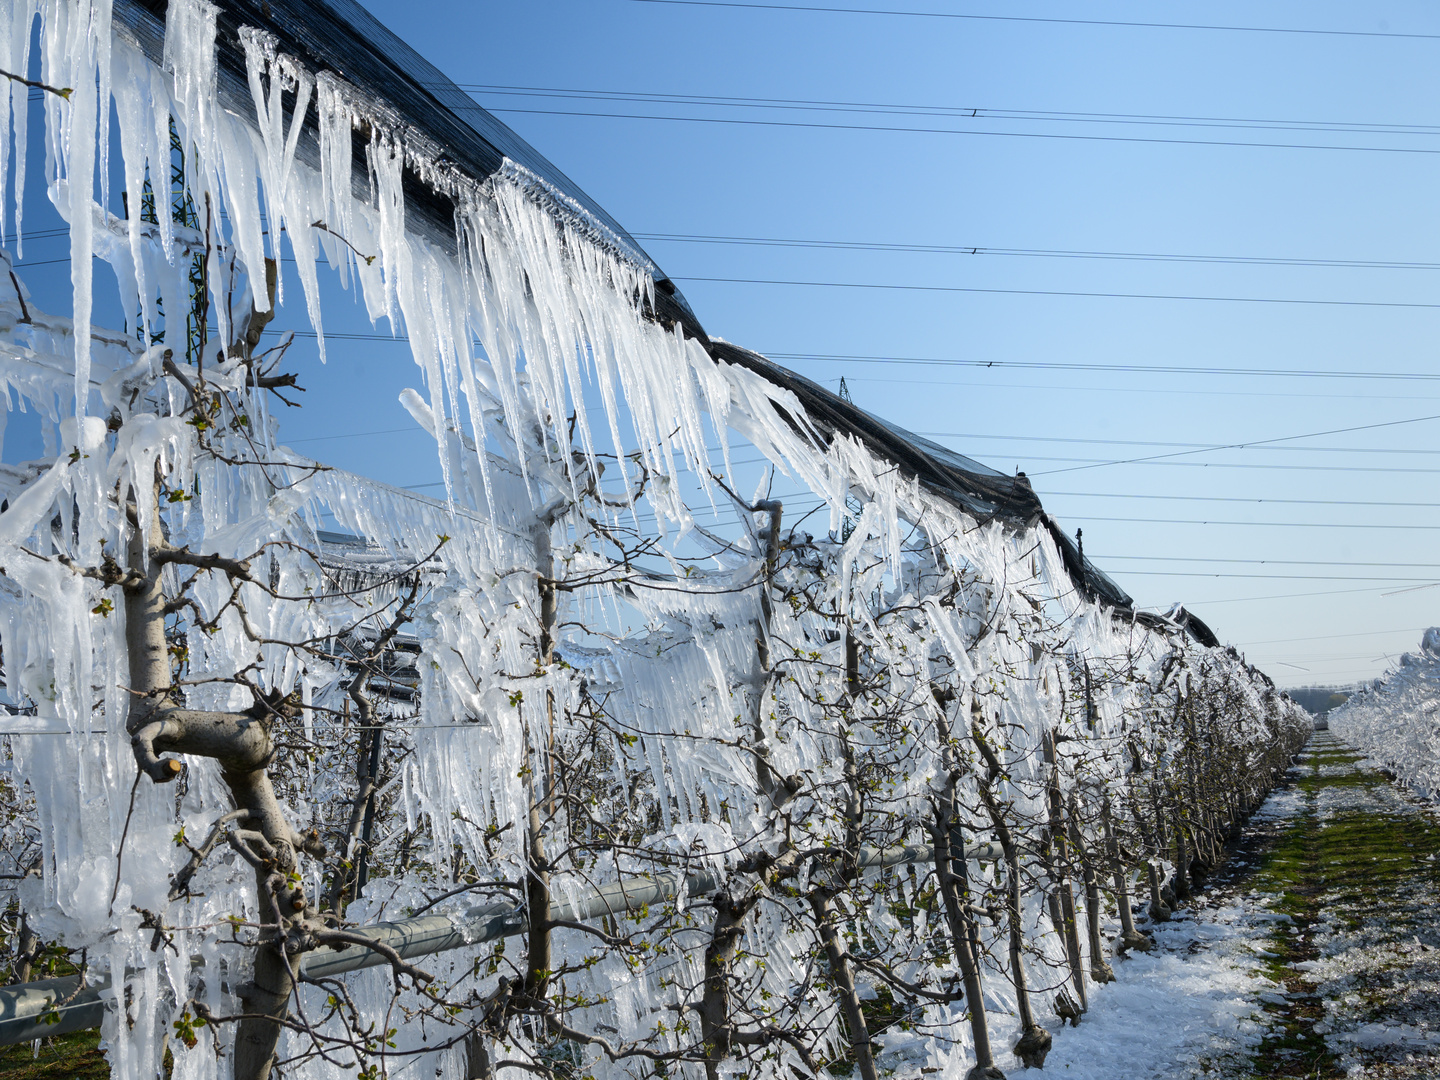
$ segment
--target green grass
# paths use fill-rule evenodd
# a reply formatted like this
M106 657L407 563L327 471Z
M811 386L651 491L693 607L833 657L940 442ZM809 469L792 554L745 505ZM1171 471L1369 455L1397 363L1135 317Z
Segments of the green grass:
M99 1032L91 1030L43 1040L37 1054L29 1043L0 1048L0 1075L7 1080L108 1080L111 1071L99 1047Z
M1289 964L1320 957L1310 929L1325 914L1336 925L1359 928L1365 915L1405 885L1413 888L1416 876L1438 877L1437 861L1427 861L1424 857L1440 853L1440 830L1430 813L1397 816L1372 811L1364 805L1331 808L1322 820L1316 804L1326 788L1388 788L1389 782L1378 772L1353 767L1334 775L1322 775L1323 768L1354 766L1360 757L1341 745L1324 739L1313 746L1293 784L1305 798L1300 813L1257 840L1258 862L1253 872L1235 883L1273 896L1271 910L1291 917L1298 932L1279 922L1268 937L1267 950L1277 955L1262 962L1266 975L1283 986L1289 1001L1262 1006L1272 1027L1240 1074L1246 1080L1277 1077L1306 1077L1312 1080L1337 1080L1346 1074L1313 1026L1326 1016L1315 986L1303 980Z

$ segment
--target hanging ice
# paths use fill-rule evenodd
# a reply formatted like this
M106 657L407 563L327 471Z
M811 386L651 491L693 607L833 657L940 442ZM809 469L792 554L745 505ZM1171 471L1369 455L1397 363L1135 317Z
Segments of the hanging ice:
M91 993L104 983L104 1046L116 1077L156 1076L168 1045L177 1078L265 1077L278 1056L291 1076L520 1074L556 1062L619 1079L640 1059L711 1077L742 1067L780 1078L830 1066L963 1072L988 1032L1003 1058L1044 981L1025 966L1048 965L1071 984L1078 953L1055 914L1074 877L1098 874L1125 897L1135 872L1180 874L1274 777L1304 734L1299 712L1258 673L1169 620L1102 606L1047 518L1004 512L895 468L868 427L810 414L805 391L755 358L687 332L654 268L592 210L516 160L471 177L389 102L287 53L270 28L240 26L238 50L214 4L171 0L163 29L141 5L95 0L3 0L0 63L23 75L37 21L50 198L70 226L74 301L70 315L39 311L6 263L0 295L0 382L10 400L47 418L47 460L0 468L0 622L12 815L0 834L28 931L84 956ZM319 257L409 344L419 375L402 404L434 441L447 493L432 501L303 458L271 415L257 344L296 273L310 326L321 336ZM320 983L291 985L299 966L355 945L354 928L421 913L455 915L453 949ZM820 497L827 514L804 521L778 497L744 499L732 446L756 450L774 479ZM139 328L92 328L91 256L107 260ZM883 985L913 1036L865 1035L863 997ZM8 99L15 223L25 178L26 97ZM192 223L167 213L172 122L182 153ZM474 928L484 916L514 930L528 910L534 932L502 953ZM420 189L455 206L453 236L413 214ZM130 213L106 188L112 108ZM688 895L674 882L722 881L719 896ZM994 924L976 925L972 910L986 896L998 899ZM138 195L149 176L156 212L145 220ZM629 904L643 878L657 900Z

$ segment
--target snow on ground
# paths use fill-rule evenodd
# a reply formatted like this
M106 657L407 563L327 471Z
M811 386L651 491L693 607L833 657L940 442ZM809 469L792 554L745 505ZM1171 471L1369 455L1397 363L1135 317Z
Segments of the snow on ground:
M1137 955L1115 965L1117 983L1091 991L1091 1008L1079 1027L1055 1033L1055 1044L1045 1067L1047 1074L1098 1080L1167 1080L1201 1075L1215 1063L1234 1058L1258 1042L1264 1031L1255 999L1275 985L1257 972L1252 940L1266 931L1239 905L1234 904L1155 928L1158 948L1150 955Z
M1234 895L1224 888L1201 895L1167 924L1151 924L1158 945L1153 952L1114 960L1117 983L1090 989L1090 1010L1077 1028L1053 1028L1054 1046L1044 1068L1048 1075L1085 1080L1188 1080L1192 1077L1223 1075L1240 1067L1269 1027L1260 1006L1267 996L1277 997L1284 989L1263 974L1261 962L1277 921L1288 922L1288 917L1271 912L1266 894ZM1302 798L1288 787L1272 795L1252 819L1251 826L1284 821L1298 812ZM1001 1065L1011 1077L1023 1071L1012 1056ZM1244 859L1236 858L1231 865L1239 870Z

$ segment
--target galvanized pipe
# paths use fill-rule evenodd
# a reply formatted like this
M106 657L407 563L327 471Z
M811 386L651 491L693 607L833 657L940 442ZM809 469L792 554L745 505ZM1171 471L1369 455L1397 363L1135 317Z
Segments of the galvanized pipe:
M11 1045L96 1027L102 1023L110 981L108 975L81 989L78 975L0 987L0 1045ZM357 932L394 949L403 959L430 955L523 933L528 925L522 908L498 901L451 915L437 915L373 924ZM628 878L590 890L580 899L553 904L548 915L553 920L579 922L632 911L675 898L683 881L689 896L706 896L721 886L720 874L704 869L683 874ZM341 950L324 950L308 953L301 959L301 973L312 978L327 977L389 963L379 952L357 945ZM882 849L861 848L859 863L864 868L882 868L933 861L933 849L927 844ZM1001 857L999 844L974 844L967 853L973 859L992 860Z

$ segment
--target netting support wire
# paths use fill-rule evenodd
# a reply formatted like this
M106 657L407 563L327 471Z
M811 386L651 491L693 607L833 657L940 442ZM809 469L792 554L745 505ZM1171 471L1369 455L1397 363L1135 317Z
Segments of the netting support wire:
M111 982L107 975L81 988L79 975L0 987L0 1045L11 1045L101 1026ZM455 913L373 924L358 932L397 951L402 958L422 957L520 934L527 930L524 911L508 902L494 902ZM575 922L636 910L676 898L682 885L690 897L708 896L722 886L722 875L710 869L681 874L629 878L590 890L575 901L555 904L550 909L550 919ZM308 953L301 962L302 972L311 977L326 977L389 963L379 953L358 944L343 950ZM899 848L861 848L859 865L866 868L882 868L934 861L934 850L928 845L908 845ZM989 861L1003 857L999 844L970 844L968 858Z

